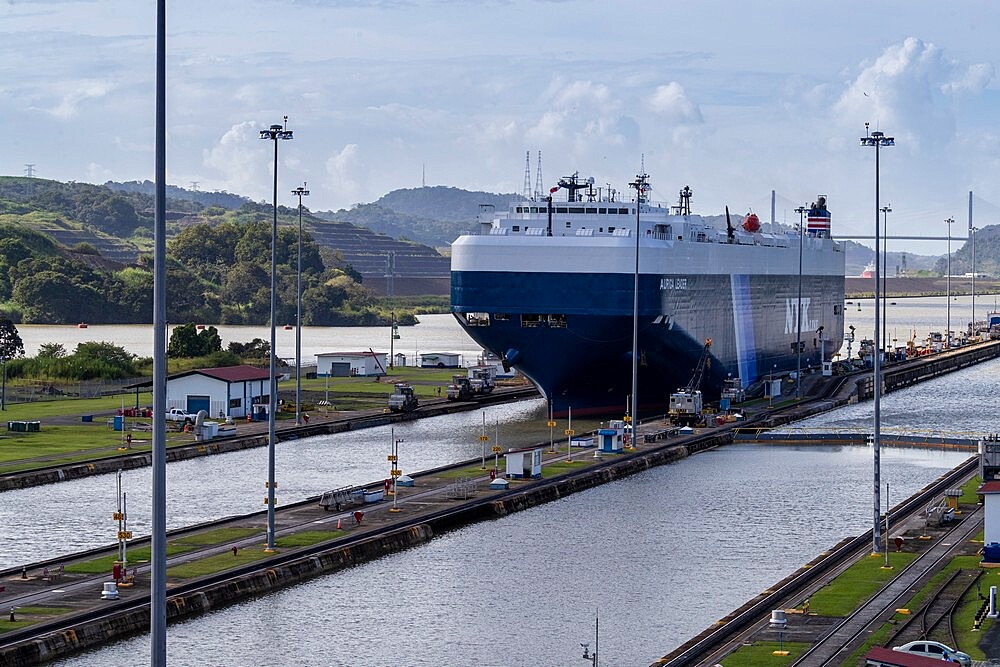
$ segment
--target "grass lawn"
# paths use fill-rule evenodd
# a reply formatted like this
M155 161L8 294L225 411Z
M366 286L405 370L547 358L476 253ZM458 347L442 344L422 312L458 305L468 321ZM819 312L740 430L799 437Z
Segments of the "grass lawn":
M309 546L341 537L347 533L343 530L332 530L330 531L305 531L286 536L280 537L275 540L275 546L289 548Z
M963 598L955 616L955 627L958 649L970 654L974 660L985 660L986 656L978 647L979 640L993 622L987 619L979 632L973 632L972 628L975 615L981 603L974 585ZM923 603L944 581L954 571L960 569L976 569L979 565L978 556L960 556L954 558L902 607L915 613ZM843 665L854 665L859 663L863 655L872 647L884 645L898 625L892 625L887 623L873 633L866 642L845 661ZM897 624L903 623L910 617L900 614L894 614L892 620ZM980 579L982 590L988 590L987 578L989 571Z
M979 476L975 476L967 482L961 487L962 495L959 499L959 504L971 504L976 505L979 501L979 497L976 493L976 491L982 484L982 480Z
M554 476L581 469L586 467L592 463L593 458L587 460L579 459L581 460L566 461L564 460L551 463L543 463L542 471L544 476Z
M60 607L30 606L18 606L16 610L18 614L45 615L58 615L68 613L74 610L72 608Z
M192 578L212 574L260 560L272 555L264 552L264 546L256 546L240 549L236 555L228 552L168 568L167 575L171 577L186 578Z
M3 431L0 437L0 462L5 463L22 459L46 456L78 453L81 449L116 448L122 443L122 433L106 427L103 421L99 424L89 424L58 426L48 426L43 422L39 432L25 432ZM104 452L99 455L108 455L112 452Z
M73 415L79 416L117 410L122 407L122 396L111 396L99 398L62 398L58 399L25 403L7 403L6 408L2 413L5 421L33 420L43 420L47 417ZM149 405L152 400L151 393L139 394L139 406ZM125 396L124 404L126 408L135 406L135 394Z
M883 556L862 558L831 582L819 590L810 598L810 611L824 616L841 617L849 615L864 601L870 598L875 593L889 580L916 558L916 554L904 552L890 552L889 562L893 569L889 570L881 569L885 561Z
M38 620L17 620L12 623L9 620L9 616L3 615L0 619L0 634L10 631L19 629L31 625Z
M488 469L493 467L493 463L492 458L488 458L487 463L487 470L484 470L477 465L464 467L435 473L434 476L443 479L456 479L479 478L488 474Z
M234 541L247 538L258 534L263 535L264 531L260 529L252 528L219 528L216 529L170 540L168 543L181 546L211 546L226 542Z
M70 573L91 574L112 573L113 564L117 559L117 553L65 566L65 572ZM128 564L133 565L139 562L149 561L151 556L151 547L147 546L129 548L127 552ZM195 547L168 543L167 548L167 557L191 550Z
M725 667L772 667L791 664L809 648L811 644L795 642L782 642L781 646L783 650L789 651L788 656L775 656L771 652L779 650L779 642L756 642L751 645L742 647L725 658L721 664Z
M0 473L8 473L57 464L74 463L117 454L122 440L122 433L108 428L102 418L101 423L47 426L43 421L40 432L22 432L2 431L0 438ZM152 435L147 433L134 433L131 452L150 452ZM170 431L167 437L167 447L174 447L194 442L193 435Z

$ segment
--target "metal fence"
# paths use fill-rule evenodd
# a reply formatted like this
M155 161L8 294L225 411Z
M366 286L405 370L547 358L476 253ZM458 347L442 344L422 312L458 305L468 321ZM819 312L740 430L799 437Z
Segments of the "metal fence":
M6 388L6 403L23 403L41 401L54 400L65 397L94 398L122 395L126 405L134 403L135 390L125 390L124 386L149 380L146 376L113 380L73 382L57 381L35 381L26 383L20 382L16 384L8 381Z

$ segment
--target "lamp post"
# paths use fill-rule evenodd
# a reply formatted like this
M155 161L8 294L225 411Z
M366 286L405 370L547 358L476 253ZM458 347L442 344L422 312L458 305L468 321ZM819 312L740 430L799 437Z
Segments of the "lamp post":
M975 331L976 327L975 303L976 291L976 260L975 237L978 227L970 226L970 234L972 242L972 266L973 270L972 289L972 312L973 334L978 333Z
M150 626L150 667L166 667L166 648L166 434L165 430L167 321L166 316L166 73L166 0L156 0L156 50L155 103L156 107L154 165L155 194L154 202L153 341L153 415L151 489Z
M273 207L273 217L271 234L270 309L269 395L268 410L268 450L267 513L267 542L266 551L270 552L274 551L274 531L275 481L275 425L277 401L277 395L275 378L276 372L276 342L275 329L276 295L276 265L277 219L278 155L278 140L292 140L293 132L287 129L287 116L284 116L284 125L275 124L266 130L260 130L260 139L274 141Z
M638 409L637 380L638 358L638 321L639 299L639 254L641 235L640 217L641 205L645 200L645 194L649 187L647 181L648 175L643 173L636 176L636 180L628 185L636 189L636 230L634 276L632 363L631 411L629 418L631 428L631 445L635 447L638 425Z
M975 232L978 229L973 226L973 192L970 190L968 205L968 223L969 235L972 241L973 266L972 289L972 330L969 334L976 335L975 299L976 289L976 265L975 242Z
M883 214L883 260L882 264L884 268L882 279L882 343L884 347L889 342L887 332L887 313L886 309L887 297L887 283L886 281L888 272L887 253L887 214L893 211L888 204L880 209Z
M951 226L954 222L954 218L949 218L944 221L948 226L948 231L947 244L948 242L947 259L946 292L947 296L946 319L946 328L945 345L946 349L950 350L951 346L950 308L951 296L950 292L951 270Z
M297 427L301 425L301 307L302 290L301 285L302 261L301 263L302 245L302 197L311 194L303 185L291 191L293 195L298 195L298 224L297 247L296 302L296 403L295 423Z
M797 358L796 385L796 401L801 399L801 314L802 290L802 257L803 235L803 214L807 209L803 205L794 210L800 215L799 230L798 282L798 291L796 313L797 324L796 327L796 354Z
M882 131L867 132L870 124L866 123L866 136L859 139L861 147L875 147L875 266L874 285L875 309L874 336L874 362L873 366L874 392L873 398L874 408L873 459L874 476L873 485L873 552L878 553L880 549L881 510L880 497L880 408L882 377L881 372L881 363L882 351L880 337L879 305L880 293L879 219L880 189L880 147L894 146L894 138L886 136Z

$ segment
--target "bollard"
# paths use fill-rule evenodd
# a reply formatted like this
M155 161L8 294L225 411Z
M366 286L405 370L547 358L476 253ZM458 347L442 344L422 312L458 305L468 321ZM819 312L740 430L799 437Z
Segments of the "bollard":
M28 579L26 566L22 566L21 577L23 579Z
M994 585L990 587L989 594L989 612L987 615L988 618L996 618L1000 615L997 611L997 586Z
M11 623L15 623L15 607L11 606L10 612L9 619Z
M103 585L103 589L100 597L104 600L115 600L119 599L119 592L115 582L105 582Z

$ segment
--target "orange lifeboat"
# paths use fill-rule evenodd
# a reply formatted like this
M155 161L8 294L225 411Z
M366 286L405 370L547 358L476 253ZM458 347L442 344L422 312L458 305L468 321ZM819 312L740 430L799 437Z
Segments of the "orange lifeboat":
M753 213L746 216L742 225L744 230L751 233L757 233L761 228L758 216Z
M79 323L76 327L80 329L84 329L88 328L88 324L86 323Z

